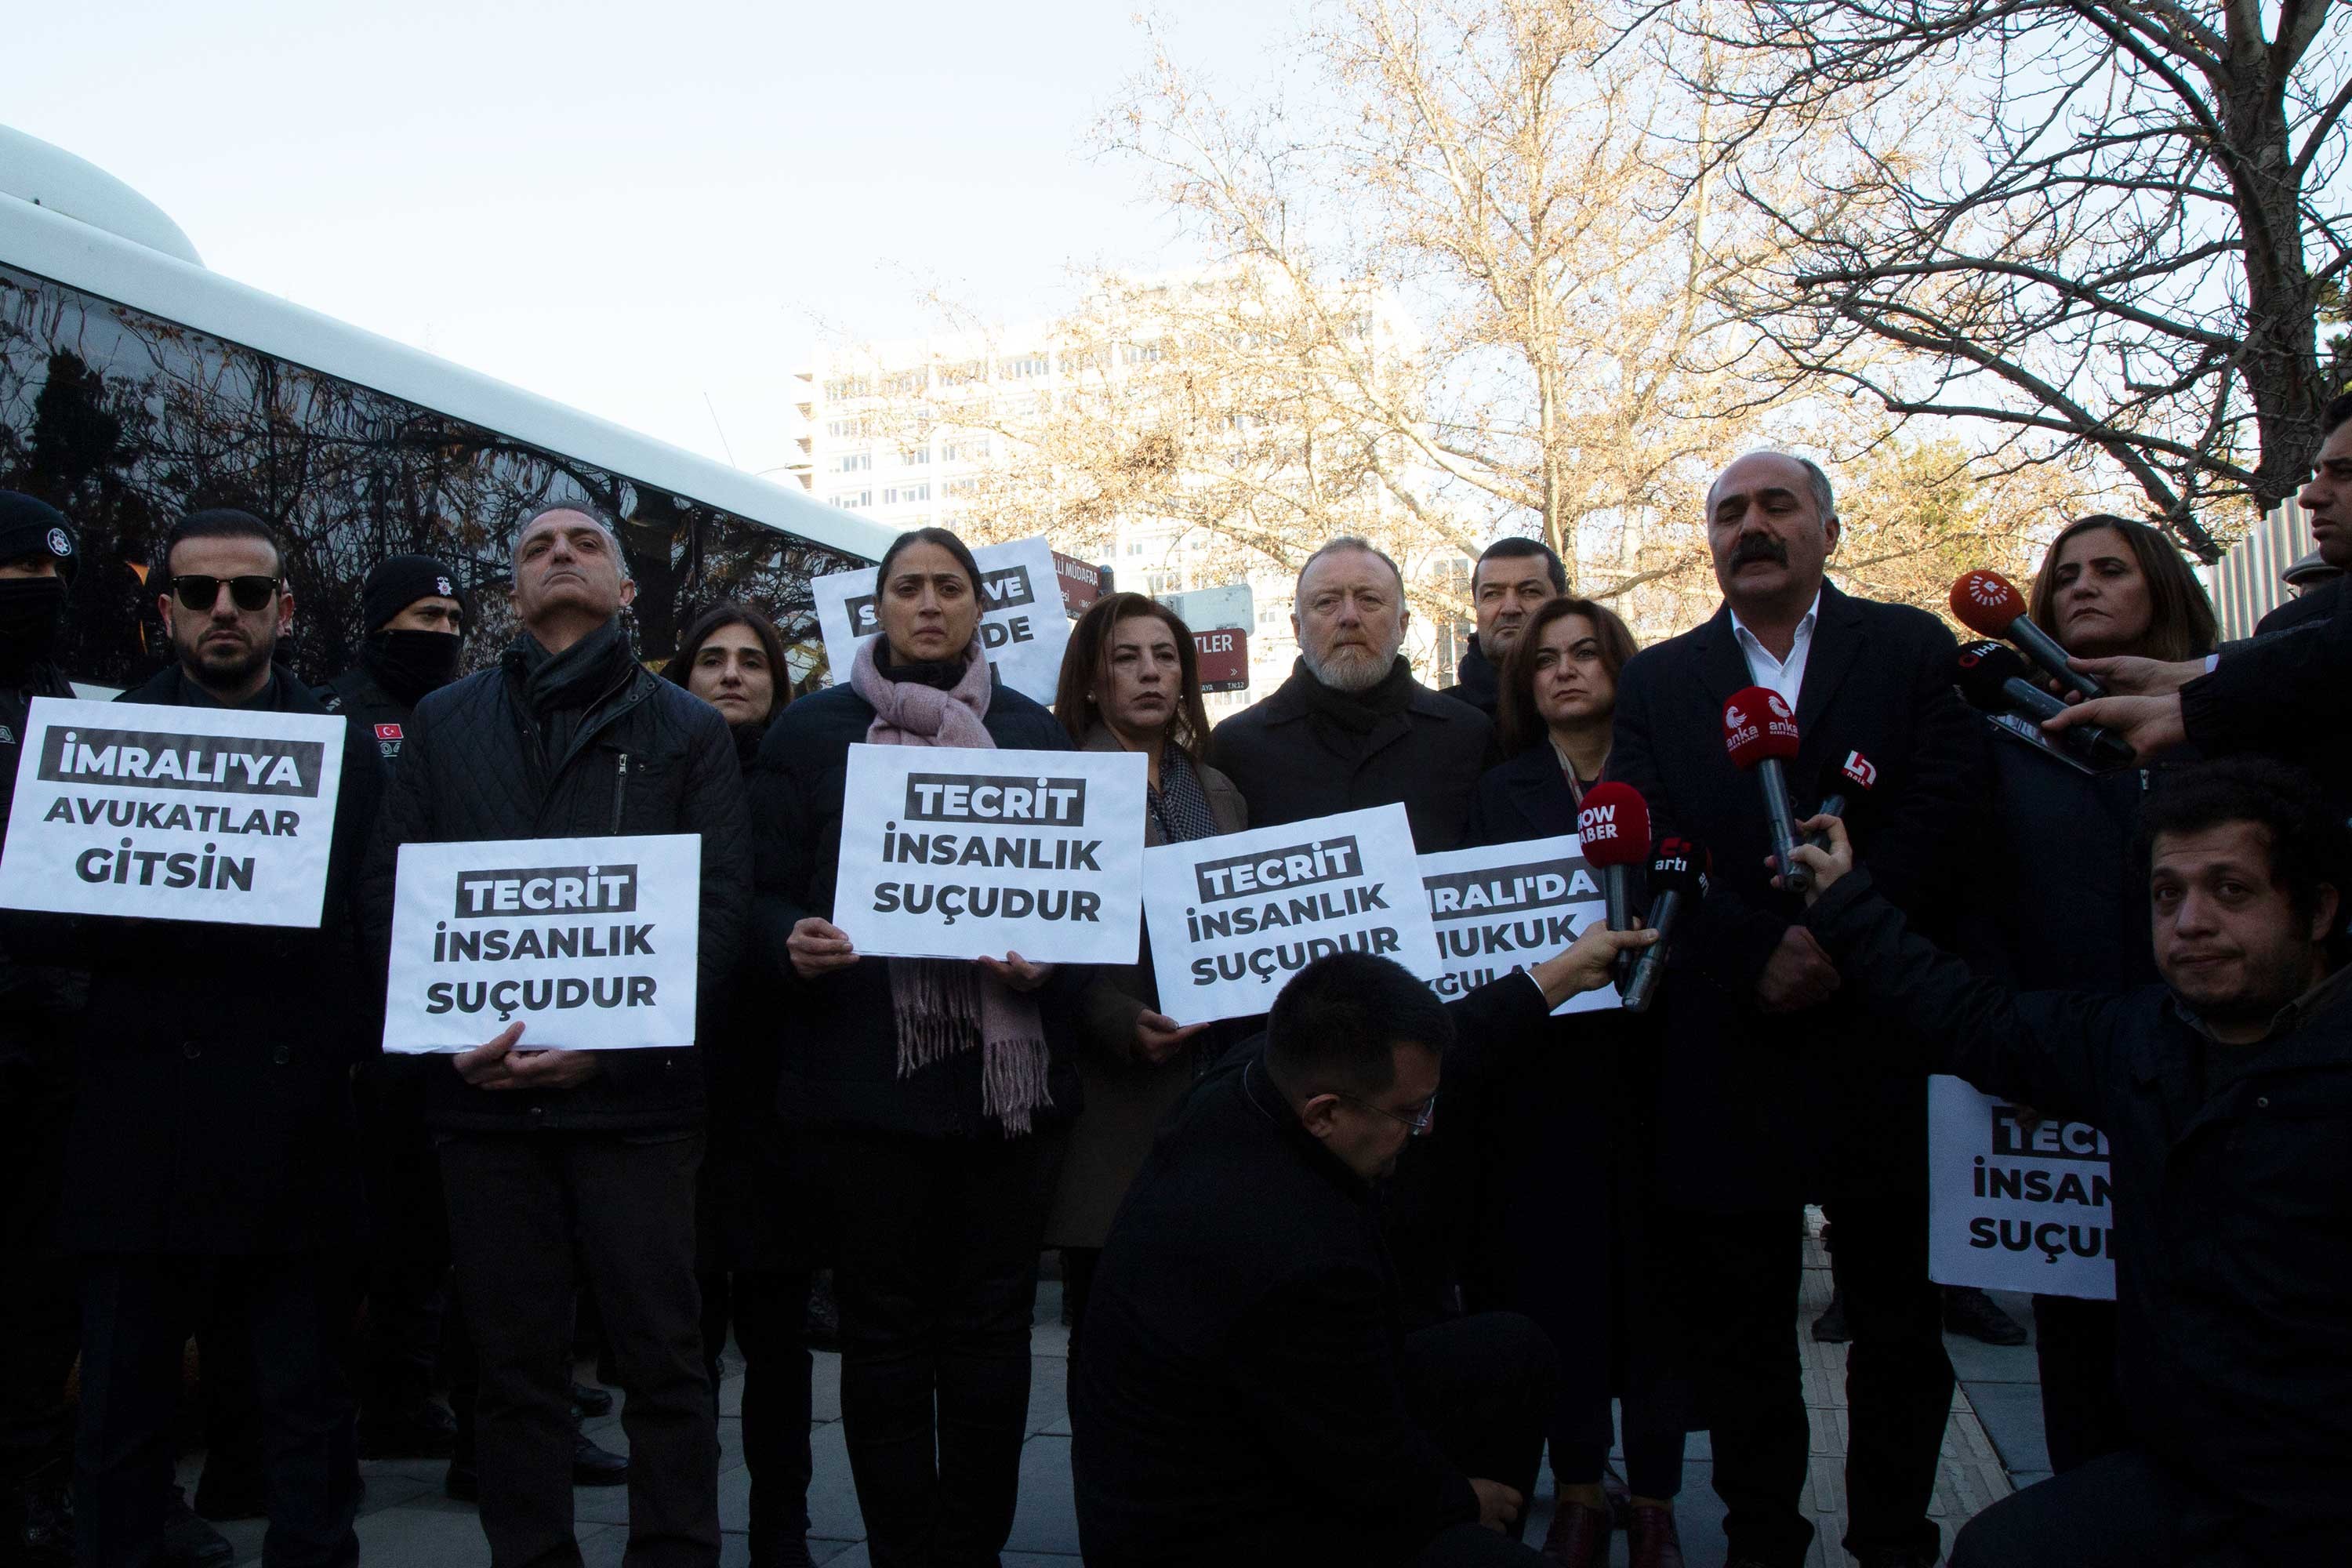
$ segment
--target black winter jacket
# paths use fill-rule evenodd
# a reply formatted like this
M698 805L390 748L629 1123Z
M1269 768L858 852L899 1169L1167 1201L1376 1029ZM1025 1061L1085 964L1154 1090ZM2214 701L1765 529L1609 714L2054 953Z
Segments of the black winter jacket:
M61 1234L69 1248L90 1252L247 1255L310 1249L350 1235L360 1211L350 1084L352 1068L374 1054L382 1026L369 990L353 984L352 884L381 792L371 748L347 725L321 925L310 929L86 917L67 923L92 984L76 1037L80 1068L61 1206ZM120 699L127 703L218 707L174 666ZM310 689L280 665L258 707L287 713L322 713Z
M790 1021L776 1103L787 1123L940 1137L997 1133L1000 1124L982 1114L982 1050L958 1051L908 1078L899 1079L887 961L869 959L812 983L793 973L786 944L793 926L803 917L834 918L848 748L864 742L877 710L845 684L796 700L770 725L751 780L758 867L754 937L781 994L775 1012ZM1076 1059L1076 1009L1094 970L1064 964L1035 994L1050 1053L1049 1103L1032 1115L1040 1130L1076 1115L1082 1093ZM992 692L984 726L1001 749L1073 750L1068 734L1046 709L1000 683Z
M2118 1320L2118 1380L2135 1437L2153 1452L2249 1511L2253 1560L2284 1562L2259 1550L2263 1521L2336 1519L2352 1535L2352 994L2340 984L2283 1037L2249 1049L2251 1065L2218 1094L2205 1095L2200 1065L2210 1047L2162 985L2120 993L2011 992L1914 933L1860 869L1833 886L1805 917L1853 990L1895 1030L1878 1037L1883 1049L1911 1051L1916 1068L1956 1073L1983 1090L2105 1130L2110 1142Z
M1499 704L1500 668L1486 655L1475 633L1467 641L1467 648L1457 667L1457 684L1445 694L1475 708L1491 721L1496 720Z
M1431 854L1460 847L1478 780L1488 763L1494 728L1484 714L1448 695L1415 685L1406 711L1383 719L1366 734L1343 733L1314 718L1304 689L1315 679L1301 662L1285 683L1267 698L1221 722L1212 733L1207 761L1232 779L1246 801L1252 827L1265 827L1394 803L1406 806L1417 851Z
M729 727L715 709L628 658L579 721L566 752L551 766L542 758L536 722L525 696L525 662L520 641L498 664L426 695L415 711L363 878L361 896L369 950L380 967L388 959L398 848L404 843L627 835L700 834L702 842L698 994L706 1016L721 1002L740 945L750 899L750 833L739 764ZM699 1126L705 1109L704 1067L695 1050L605 1051L599 1075L572 1089L526 1092L476 1089L451 1069L428 1076L427 1121L434 1128L467 1131L654 1131Z
M21 963L11 952L12 931L37 936L38 925L53 918L37 911L0 910L0 1103L12 1117L37 1103L56 1105L71 1073L64 1069L65 1027L81 1004L86 981L78 972L52 963ZM0 680L0 839L5 839L31 701L37 697L72 698L72 685L54 665L44 661L23 670L16 679Z
M2184 686L2179 694L2187 740L2202 753L2214 756L2250 752L2281 756L2312 770L2336 805L2352 812L2352 613L2342 613L2352 601L2352 578L2340 580L2266 616L2255 638L2224 646L2215 668Z
M400 755L414 709L387 693L364 664L354 666L315 691L325 710L346 716L370 742L378 757L380 772L389 780Z

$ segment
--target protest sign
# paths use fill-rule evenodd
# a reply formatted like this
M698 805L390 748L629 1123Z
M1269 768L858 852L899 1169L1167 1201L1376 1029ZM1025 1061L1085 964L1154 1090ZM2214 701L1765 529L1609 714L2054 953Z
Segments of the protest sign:
M1157 602L1174 611L1186 623L1194 641L1201 688L1204 694L1246 690L1249 683L1250 630L1254 621L1253 591L1247 583L1154 595Z
M409 1054L463 1050L483 1044L519 1019L526 1026L519 1048L675 1048L695 1044L701 837L689 835L405 843L398 856L383 1050Z
M2048 1118L2028 1122L2025 1109L1985 1095L1957 1077L1937 1074L1929 1079L1930 1275L1937 1282L2105 1300L2115 1297L2107 1140L2087 1123Z
M1163 1013L1183 1025L1264 1014L1291 975L1317 958L1343 950L1389 956L1423 979L1434 979L1441 967L1405 809L1392 805L1291 824L1148 848L1144 852L1144 900Z
M1443 969L1431 984L1448 1002L1512 971L1526 969L1564 950L1588 924L1606 920L1600 886L1586 865L1580 837L1573 835L1420 856L1420 871L1429 900ZM1622 1001L1612 984L1573 996L1553 1011L1558 1015L1617 1008Z
M1054 701L1069 631L1053 552L1043 536L974 549L982 607L978 635L1003 684L1048 706ZM863 568L813 578L811 588L826 651L829 683L845 683L858 646L879 632L875 570Z
M856 744L850 747L834 919L861 954L961 958L1021 956L1029 962L1133 963L1139 952L1140 884L1148 764L1142 753L928 748Z
M0 907L75 913L310 928L321 922L347 721L333 716L37 698L30 703L5 849L0 849Z

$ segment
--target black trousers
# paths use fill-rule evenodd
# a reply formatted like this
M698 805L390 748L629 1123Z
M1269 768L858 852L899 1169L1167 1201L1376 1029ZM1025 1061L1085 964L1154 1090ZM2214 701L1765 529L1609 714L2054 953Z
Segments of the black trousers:
M769 1542L804 1540L808 1527L807 1495L813 1473L811 1437L814 1360L805 1343L805 1321L812 1279L808 1271L706 1270L701 1280L703 1351L714 1391L719 1381L719 1359L730 1324L746 1363L740 1416L745 1465L751 1479L749 1531L754 1562L774 1549Z
M2116 1382L2116 1303L2061 1296L2037 1295L2033 1299L2037 1359L2047 1447L2053 1473L2062 1474L2128 1446L2128 1425Z
M57 1208L72 1098L69 1077L30 1040L6 1042L22 1060L8 1063L0 1085L0 1487L13 1486L71 1453L73 1422L65 1390L78 1352L77 1267L57 1242Z
M365 1306L356 1351L355 1384L363 1423L373 1416L394 1416L429 1394L441 1332L450 1253L440 1169L424 1119L425 1068L447 1069L438 1058L387 1057L364 1068L354 1085L360 1153L369 1215L362 1284Z
M845 1440L875 1568L994 1568L1013 1520L1029 1396L1030 1342L1039 1252L1066 1135L1058 1129L1014 1139L956 1139L837 1131L809 1135L808 1152L840 1230L835 1281L843 1342L842 1396Z
M75 1495L79 1568L143 1565L159 1541L171 1479L173 1419L178 1406L184 1347L208 1296L234 1292L249 1343L263 1436L262 1459L269 1523L264 1549L270 1568L355 1564L359 1548L352 1526L361 1497L351 1406L343 1369L343 1336L349 1312L345 1261L314 1253L226 1258L111 1254L89 1259L83 1278L80 1422L76 1442Z
M2101 1457L1994 1503L1963 1526L1954 1543L1949 1568L2250 1568L2346 1561L2352 1552L2352 1510L2330 1518L2290 1519L2249 1515L2207 1489L2200 1478L2158 1460L2144 1450L2126 1448Z
M592 1279L625 1398L622 1421L630 1447L628 1568L709 1568L719 1560L717 1414L703 1357L694 1237L696 1176L703 1145L700 1132L604 1133L446 1133L438 1140L457 1283L480 1367L476 1422L481 1520L495 1565L536 1568L578 1563L571 1478L575 1427L571 1413L569 1353L582 1267Z

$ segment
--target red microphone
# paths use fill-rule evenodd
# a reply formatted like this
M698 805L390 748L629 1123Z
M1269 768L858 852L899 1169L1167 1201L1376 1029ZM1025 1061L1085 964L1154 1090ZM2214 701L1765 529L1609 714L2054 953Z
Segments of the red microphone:
M1744 771L1754 770L1761 783L1775 858L1786 889L1801 894L1810 885L1809 872L1792 858L1797 844L1782 763L1794 758L1799 749L1799 732L1791 707L1775 692L1761 687L1749 687L1738 692L1724 705L1723 717L1726 746L1733 763Z
M2060 686L2078 692L2087 700L2107 695L2095 679L2071 668L2065 650L2029 617L2025 600L2007 579L1996 572L1979 568L1963 574L1953 585L1948 599L1954 616L1979 636L2012 642Z
M1622 782L1603 781L1583 794L1579 813L1579 833L1587 864L1601 868L1609 930L1633 930L1628 868L1649 857L1651 843L1650 816L1646 803L1637 791Z

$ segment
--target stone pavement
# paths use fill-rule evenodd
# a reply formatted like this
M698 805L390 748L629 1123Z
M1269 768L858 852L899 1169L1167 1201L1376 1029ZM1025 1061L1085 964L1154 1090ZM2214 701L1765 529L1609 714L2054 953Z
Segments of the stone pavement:
M1934 1510L1949 1539L1958 1525L1989 1502L2047 1473L2032 1350L1995 1348L1947 1336L1962 1384L1947 1434ZM1077 1568L1077 1545L1068 1460L1069 1429L1065 1394L1068 1336L1058 1323L1059 1285L1040 1288L1031 1408L1018 1513L1003 1563L1006 1568ZM471 1507L444 1498L436 1462L372 1462L364 1466L368 1490L358 1531L367 1568L487 1568L489 1557ZM1831 1293L1826 1258L1809 1242L1802 1309L1797 1323L1814 1438L1807 1508L1822 1529L1808 1568L1843 1568L1850 1559L1835 1545L1843 1526L1844 1349L1815 1343L1805 1331ZM820 1354L815 1379L815 1477L811 1498L814 1560L837 1568L865 1568L867 1560L839 1420L838 1356ZM1703 1432L1691 1436L1678 1516L1690 1568L1720 1568L1724 1555L1721 1504L1711 1489L1708 1441ZM747 1564L748 1476L741 1464L740 1361L722 1386L720 1510L727 1534L723 1568ZM587 1568L616 1568L625 1544L626 1490L583 1489L575 1493L579 1537ZM239 1549L239 1563L259 1563L262 1524L257 1520L223 1527ZM617 1412L589 1427L605 1447L626 1450ZM1552 1507L1547 1477L1528 1535L1539 1542ZM2025 1298L2001 1297L2004 1307L2031 1325ZM191 1455L181 1465L182 1481L193 1486L198 1458ZM1626 1546L1621 1534L1612 1561L1624 1563Z

